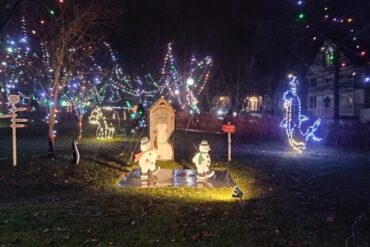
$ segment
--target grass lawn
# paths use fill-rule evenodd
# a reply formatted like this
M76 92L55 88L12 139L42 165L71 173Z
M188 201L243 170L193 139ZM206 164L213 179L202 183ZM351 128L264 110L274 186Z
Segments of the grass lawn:
M370 242L370 205L370 156L364 152L336 150L316 150L303 155L297 155L273 145L244 146L239 144L240 150L231 165L224 162L223 137L178 133L175 137L177 162L160 162L161 167L191 167L190 156L191 143L198 143L199 139L208 137L213 148L213 160L216 169L229 169L234 180L245 193L243 207L232 197L230 188L205 189L165 187L157 189L115 188L115 184L136 165L126 165L133 141L118 139L102 143L88 138L81 144L82 162L76 166L70 164L69 157L69 138L59 140L59 150L57 160L51 161L40 155L41 140L29 137L20 142L20 165L15 168L10 166L10 160L6 158L0 160L0 246L321 246L345 246L345 242L354 230L356 239L355 246L368 246ZM0 151L8 155L10 151L3 146L7 139L0 141ZM363 214L357 224L352 228L354 221ZM122 150L127 150L121 155Z

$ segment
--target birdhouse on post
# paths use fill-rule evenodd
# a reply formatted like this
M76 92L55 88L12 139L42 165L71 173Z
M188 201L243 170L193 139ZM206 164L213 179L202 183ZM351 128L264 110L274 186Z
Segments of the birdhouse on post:
M173 139L171 138L174 132L175 128L175 110L167 100L161 97L157 102L153 104L149 111L149 134L151 143L153 148L158 155L158 160L169 161L174 160L174 156Z

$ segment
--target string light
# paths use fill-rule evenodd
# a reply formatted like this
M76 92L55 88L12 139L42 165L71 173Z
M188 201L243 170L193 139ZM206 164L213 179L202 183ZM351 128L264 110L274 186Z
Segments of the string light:
M330 13L330 15L328 11L329 9L326 5L324 8L323 6L322 21L326 22L330 19L330 23L339 25L343 26L342 30L348 32L348 35L344 34L341 36L345 37L349 37L348 40L352 39L354 49L359 49L358 40L368 40L361 37L357 37L360 35L364 35L360 28L359 22L356 22L356 26L354 26L356 19L352 16L347 16L341 12L339 17L339 13L336 14L335 12ZM298 21L302 21L306 18L306 14L304 11L305 5L304 7L303 1L297 1L296 3L297 13L296 11ZM310 35L312 35L315 37L319 37L318 33L311 31ZM357 56L365 56L366 54L360 52ZM305 20L306 30L309 26ZM316 41L318 38L312 38L312 41ZM366 48L366 43L362 45ZM367 23L361 23L364 25Z
M294 150L301 152L306 149L306 143L311 140L318 142L323 139L316 137L315 133L320 125L321 120L318 119L304 131L302 129L302 123L306 122L309 118L302 114L301 113L301 102L299 97L297 94L297 87L299 83L297 78L293 75L289 75L290 81L289 83L290 89L285 92L283 96L285 112L285 116L281 123L280 122L280 127L285 128L289 143Z
M101 107L96 107L91 113L89 117L89 123L94 125L98 125L98 127L96 131L96 135L97 139L101 139L104 140L108 139L112 139L115 132L114 126L110 123L108 125L107 118L103 115L103 111Z
M303 20L305 18L305 14L304 13L300 13L298 16L298 20Z
M203 59L199 61L193 55L190 61L190 66L188 72L182 74L178 72L178 67L175 60L173 53L172 43L169 43L167 53L165 57L161 72L160 84L167 89L167 96L176 100L182 110L191 110L198 113L200 112L198 105L199 101L198 98L204 89L207 82L208 82L210 75L210 70L212 67L212 59L208 56Z

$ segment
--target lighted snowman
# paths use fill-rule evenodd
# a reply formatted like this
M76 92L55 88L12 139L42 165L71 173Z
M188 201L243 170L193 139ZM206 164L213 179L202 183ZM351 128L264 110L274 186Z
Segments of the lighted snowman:
M20 101L20 95L17 93L12 93L8 95L8 102L13 105L18 104Z
M155 151L156 151L158 155L160 160L172 160L173 158L173 150L171 145L169 142L170 135L168 132L168 127L164 120L162 120L156 125L156 129L155 134L156 134L155 145Z
M197 171L197 178L200 179L206 179L211 177L214 175L214 171L210 171L211 160L210 158L209 151L211 150L208 141L204 140L200 143L199 148L199 152L194 156L192 162L196 165Z
M150 141L147 137L145 137L141 139L141 143L140 147L142 152L135 155L135 161L139 161L139 165L141 169L141 177L143 178L147 178L148 176L148 172L151 171L153 175L154 174L155 174L160 170L160 166L156 167L156 162L158 155L154 150L153 152Z

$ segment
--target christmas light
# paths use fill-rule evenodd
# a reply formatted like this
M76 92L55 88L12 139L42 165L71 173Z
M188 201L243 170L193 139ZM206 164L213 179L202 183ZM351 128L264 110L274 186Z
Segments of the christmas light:
M285 112L285 116L283 120L279 126L285 128L289 143L294 150L301 152L306 149L306 143L310 140L317 141L315 142L321 141L321 138L316 137L315 133L320 124L321 120L318 119L304 131L302 129L302 123L306 122L309 118L301 113L301 102L299 97L297 94L297 87L299 83L297 77L291 75L290 78L291 79L289 83L290 89L285 92L283 97L284 103Z
M300 13L298 16L299 21L300 20L303 20L305 16L304 13Z
M182 73L179 72L173 53L172 43L169 43L167 53L165 57L161 72L161 77L158 84L154 84L158 87L163 87L161 92L171 100L171 98L175 98L181 109L200 113L198 106L199 101L198 98L204 89L210 75L210 70L212 66L212 60L210 57L206 57L202 60L198 61L193 55L189 64L188 72Z
M96 107L91 113L89 117L89 123L94 125L98 125L98 127L96 131L96 135L97 139L103 139L101 140L109 139L113 138L115 131L114 126L113 128L112 124L108 124L106 117L103 115L103 111L101 107Z

